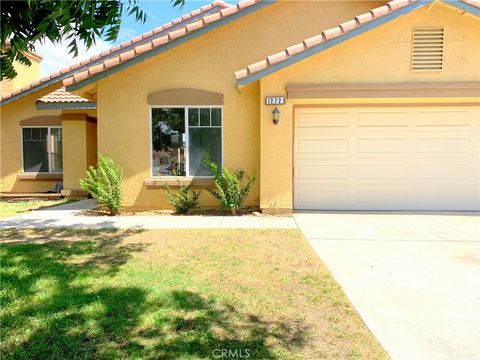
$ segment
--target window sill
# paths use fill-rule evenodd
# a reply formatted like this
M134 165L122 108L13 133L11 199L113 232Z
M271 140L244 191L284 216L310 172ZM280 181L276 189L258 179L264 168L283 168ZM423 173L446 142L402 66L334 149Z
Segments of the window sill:
M191 185L195 187L205 188L205 187L214 185L214 178L195 178L191 177L185 178L177 178L167 177L165 178L150 178L144 180L144 185L150 188L160 187L164 187L168 186L173 188L178 187L184 185Z
M17 174L17 178L21 180L63 180L63 173L20 173L22 174Z

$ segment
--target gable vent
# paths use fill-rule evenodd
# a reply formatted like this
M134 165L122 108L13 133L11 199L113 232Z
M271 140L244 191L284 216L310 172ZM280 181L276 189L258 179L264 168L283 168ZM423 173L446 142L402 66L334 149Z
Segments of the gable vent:
M444 28L414 28L413 31L412 58L412 71L438 71L443 69L444 39Z

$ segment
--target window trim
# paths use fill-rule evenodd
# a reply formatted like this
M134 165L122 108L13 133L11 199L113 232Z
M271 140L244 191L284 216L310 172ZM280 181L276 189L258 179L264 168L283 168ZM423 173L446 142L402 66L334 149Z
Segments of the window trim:
M221 168L223 168L224 160L224 109L223 105L149 105L149 140L150 152L150 177L154 179L176 180L177 179L213 179L215 176L190 176L189 167L189 135L188 112L189 108L220 108L221 110L221 159ZM152 121L153 121L152 112L154 108L172 108L185 109L185 115L184 119L185 125L185 135L186 139L185 146L186 147L185 156L186 176L161 176L153 174L153 144ZM218 128L218 126L214 126L213 128ZM196 126L200 128L202 126Z
M20 132L21 157L22 174L54 174L63 175L63 171L61 172L51 172L51 147L50 140L47 140L48 165L48 172L26 172L24 168L24 154L23 131L24 128L47 128L47 139L50 139L51 133L51 129L56 128L62 129L62 148L63 146L63 130L62 126L42 126L38 125L32 126L27 125L23 126L20 126L21 131ZM62 163L63 161L63 152L62 154ZM63 170L63 163L62 168Z

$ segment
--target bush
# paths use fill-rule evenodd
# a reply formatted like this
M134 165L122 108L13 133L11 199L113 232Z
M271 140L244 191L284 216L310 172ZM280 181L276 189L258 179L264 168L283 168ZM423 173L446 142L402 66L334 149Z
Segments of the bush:
M216 187L216 189L207 188L207 191L214 197L220 201L220 209L228 211L235 215L240 208L244 200L250 191L255 179L255 175L249 176L244 187L242 187L242 181L245 175L243 170L232 173L228 169L224 168L220 171L218 164L212 161L211 160L208 154L206 154L203 160L203 164L213 173Z
M186 215L192 210L196 209L198 206L198 199L201 193L200 191L198 192L193 191L191 185L179 185L179 191L175 193L172 192L169 186L166 187L165 195L168 199L169 203L174 207L176 214Z
M90 194L94 198L97 203L106 207L111 215L115 215L118 214L121 201L121 184L123 176L123 170L113 160L100 154L97 166L90 166L86 173L86 178L79 181L82 189Z

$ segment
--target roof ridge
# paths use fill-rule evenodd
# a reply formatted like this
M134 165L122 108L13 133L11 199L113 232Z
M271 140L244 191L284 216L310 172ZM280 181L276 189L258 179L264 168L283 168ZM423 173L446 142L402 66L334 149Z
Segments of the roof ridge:
M36 101L36 103L80 103L78 102L87 103L93 103L93 101L89 99L80 96L66 91L65 87L62 87L56 90L55 90L50 93L43 96Z
M2 102L25 91L29 90L58 78L59 82L62 75L67 76L68 73L74 71L86 66L94 62L96 63L109 58L129 47L138 43L149 39L169 29L171 29L183 23L187 24L196 17L198 17L216 8L226 9L235 5L229 4L221 0L215 0L208 4L203 6L157 27L149 31L137 36L118 45L113 46L107 50L96 54L86 59L80 61L69 66L52 73L11 92L7 95L1 97L0 101Z
M292 58L308 50L316 47L329 41L356 30L373 21L400 11L405 8L416 3L420 6L433 2L434 0L392 0L383 5L372 9L365 13L356 16L352 19L344 22L334 27L322 31L321 33L305 39L303 41L283 49L279 52L272 54L257 62L248 65L244 68L235 72L234 74L238 85L245 85L253 81L246 81L249 77ZM454 0L459 1L474 7L480 8L480 0ZM447 5L450 2L446 1Z

